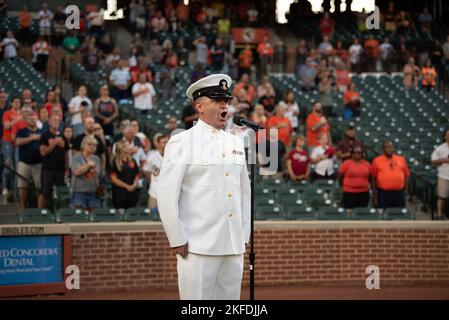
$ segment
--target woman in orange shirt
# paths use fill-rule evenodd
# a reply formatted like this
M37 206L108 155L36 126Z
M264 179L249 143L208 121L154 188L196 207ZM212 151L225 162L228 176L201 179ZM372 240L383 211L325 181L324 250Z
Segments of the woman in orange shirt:
M437 76L435 68L432 66L431 61L430 59L427 59L424 66L423 66L421 70L422 76L422 86L428 91L435 87L436 83L436 78Z
M291 136L293 131L290 120L285 116L285 108L281 105L277 105L275 111L275 115L271 116L268 120L267 125L267 129L278 129L278 139L284 143L287 148L289 147L291 140Z

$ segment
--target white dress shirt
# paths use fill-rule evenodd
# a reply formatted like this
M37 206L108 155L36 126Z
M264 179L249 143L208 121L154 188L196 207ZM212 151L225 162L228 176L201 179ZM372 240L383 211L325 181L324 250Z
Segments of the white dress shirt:
M157 196L158 207L161 219L171 247L176 247L188 243L188 250L192 253L207 255L233 255L245 253L245 242L249 242L250 230L250 184L247 169L243 141L230 133L214 128L200 119L195 126L190 129L172 136L166 146L158 181Z

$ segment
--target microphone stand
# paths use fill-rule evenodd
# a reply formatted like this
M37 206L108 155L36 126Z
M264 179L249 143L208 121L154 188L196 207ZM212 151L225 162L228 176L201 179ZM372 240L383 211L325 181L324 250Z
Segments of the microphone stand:
M254 162L250 163L250 168L251 176L250 180L251 192L251 221L250 244L250 251L249 255L250 271L250 300L253 301L254 299L255 277L255 270L254 266L255 262L254 241L254 232L255 210L254 204L255 184L255 169L257 161L257 147L255 148L250 148L251 152L255 152L255 157L251 154L250 160L254 158ZM251 126L247 126L254 131L256 137L258 131L261 127Z

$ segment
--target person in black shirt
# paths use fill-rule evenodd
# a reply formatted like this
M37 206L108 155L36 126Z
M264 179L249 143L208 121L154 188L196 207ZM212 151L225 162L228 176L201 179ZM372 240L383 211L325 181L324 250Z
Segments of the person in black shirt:
M18 148L19 154L19 162L17 167L17 171L20 176L18 180L19 196L19 210L22 210L25 206L27 195L28 181L33 181L36 188L38 191L40 188L40 179L42 158L39 151L39 141L41 138L42 131L37 128L37 115L34 113L30 113L25 119L27 126L17 132L15 143Z
M260 162L260 173L264 179L272 178L277 179L281 179L283 176L283 166L284 158L286 154L286 148L283 142L279 140L277 134L277 130L267 130L268 139L262 139L257 146L257 152L258 158ZM275 166L277 162L277 168Z
M64 137L63 132L59 130L60 122L58 115L52 115L49 120L49 130L43 133L41 137L39 150L42 157L41 186L41 196L39 199L39 208L45 208L47 200L51 197L54 186L64 186L64 178L67 160L68 143Z
M198 120L198 113L192 105L189 105L184 108L182 118L185 125L185 129L187 130L193 127L193 123Z
M130 146L127 142L122 140L117 142L111 169L110 176L112 184L112 199L114 208L121 209L125 209L136 206L139 195L138 184L140 177L140 170L138 165L131 155Z
M101 139L97 136L94 136L94 131L95 120L91 117L89 116L84 119L83 123L85 131L81 134L75 137L73 143L73 150L79 152L81 147L81 144L84 138L91 135L95 137L97 141L97 146L95 154L99 157L103 165L102 170L103 168L103 173L104 172L106 165L106 153L105 146Z

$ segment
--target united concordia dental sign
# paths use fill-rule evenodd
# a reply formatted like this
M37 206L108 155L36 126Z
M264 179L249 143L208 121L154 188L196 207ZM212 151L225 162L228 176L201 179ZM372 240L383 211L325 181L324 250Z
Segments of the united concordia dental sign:
M0 286L9 285L38 284L53 283L63 281L63 269L62 236L20 236L18 237L0 237Z

